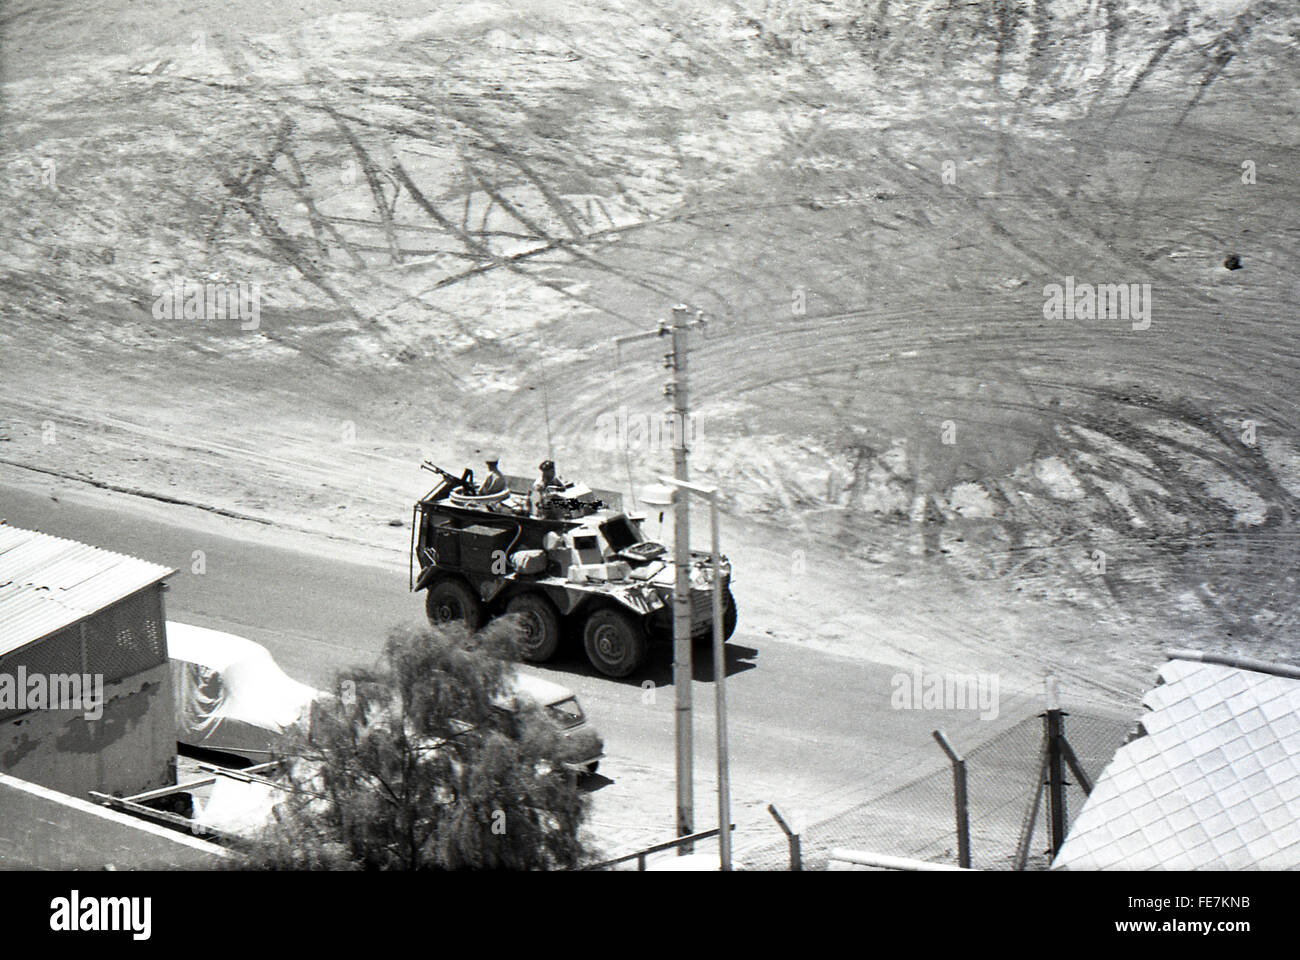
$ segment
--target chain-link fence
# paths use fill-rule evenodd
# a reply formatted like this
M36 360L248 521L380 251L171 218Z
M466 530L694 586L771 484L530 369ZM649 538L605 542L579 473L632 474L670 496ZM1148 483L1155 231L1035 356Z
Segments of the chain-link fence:
M931 771L896 789L857 804L839 814L803 828L800 833L803 870L825 870L831 848L842 847L935 862L957 863L956 819L952 768L936 743L934 765ZM1031 717L964 753L967 774L968 812L972 868L991 870L1013 870L1017 848L1029 822L1027 815L1041 776L1044 723L1042 717ZM1126 739L1133 723L1066 711L1063 731L1083 770L1093 782ZM787 841L781 839L737 853L736 866L745 869L789 869L790 859ZM1045 869L1049 863L1047 791L1043 791L1029 841L1026 869ZM1067 772L1066 823L1071 822L1087 797L1074 776ZM964 746L959 732L951 738L960 751Z

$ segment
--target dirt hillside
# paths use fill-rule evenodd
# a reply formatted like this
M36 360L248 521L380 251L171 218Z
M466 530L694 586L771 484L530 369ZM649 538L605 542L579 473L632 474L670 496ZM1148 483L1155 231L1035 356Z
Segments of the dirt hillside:
M1066 664L1111 690L1140 690L1163 642L1294 659L1300 451L1296 397L1300 15L1291 4L1247 0L705 3L521 3L9 4L0 27L4 74L0 246L0 459L202 503L399 551L424 455L458 468L493 446L521 474L549 451L569 476L636 489L672 461L654 430L665 404L660 343L614 351L614 337L652 328L681 300L711 319L692 353L695 472L729 490L738 587L753 630L883 657L931 651L993 663ZM199 318L159 306L181 282L236 286L256 297L257 317ZM1111 315L1080 298L1053 314L1051 290L1104 286L1133 296Z

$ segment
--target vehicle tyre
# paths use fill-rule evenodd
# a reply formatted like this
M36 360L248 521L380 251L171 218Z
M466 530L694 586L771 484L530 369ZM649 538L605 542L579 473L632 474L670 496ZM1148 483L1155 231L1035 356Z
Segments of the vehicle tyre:
M728 585L723 595L724 613L724 642L728 641L734 633L738 624L738 611L736 601Z
M584 628L584 646L589 660L596 669L606 676L617 678L626 677L638 669L646 659L648 647L647 637L641 622L629 613L614 607L605 606L596 608L587 617Z
M520 656L524 661L543 662L553 658L558 648L560 639L559 616L554 604L541 593L522 593L510 599L505 610L506 614L518 614L522 634L516 639Z
M723 593L723 635L724 643L730 640L736 629L738 622L737 606L729 587ZM712 624L709 629L702 633L692 636L693 643L698 646L707 646L712 644L713 640ZM666 637L671 640L671 631Z
M444 625L455 622L463 622L469 631L475 631L482 627L484 620L483 609L479 599L467 584L459 578L448 577L438 580L429 586L426 595L426 614L430 623L435 626Z

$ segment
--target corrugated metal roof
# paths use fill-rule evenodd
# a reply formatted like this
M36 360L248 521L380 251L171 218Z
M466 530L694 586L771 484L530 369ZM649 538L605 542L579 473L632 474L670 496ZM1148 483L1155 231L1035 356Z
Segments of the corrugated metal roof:
M0 656L48 635L170 575L174 570L154 563L39 532L0 524Z
M1151 712L1141 718L1143 735L1121 748L1096 783L1053 865L1053 869L1169 869L1300 869L1300 680L1217 664L1172 660L1160 672L1161 682L1142 701Z

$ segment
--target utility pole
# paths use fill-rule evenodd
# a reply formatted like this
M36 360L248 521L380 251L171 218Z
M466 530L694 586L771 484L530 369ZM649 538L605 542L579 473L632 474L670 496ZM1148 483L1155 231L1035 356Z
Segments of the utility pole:
M674 649L673 676L675 699L676 810L677 836L688 836L694 833L692 666L690 576L689 497L679 490L674 499L674 544L675 578L673 608ZM685 305L674 306L672 326L661 324L657 330L618 338L615 344L620 348L625 343L657 336L671 335L672 351L664 356L664 367L672 372L671 379L663 393L672 400L674 479L689 483L687 438L689 430L688 335L691 327L704 327L706 323L701 311L692 311ZM693 853L693 843L678 847L678 855Z
M721 566L722 562L719 515L719 490L661 476L662 482L676 489L675 495L680 498L688 491L706 498L709 502L710 510L712 583L711 583L716 742L717 748L719 844L720 868L723 872L731 870L730 790L725 683L726 679L725 658L724 609Z
M689 499L681 490L677 492L674 513L675 583L673 600L675 713L678 837L694 833L693 789L693 730L690 568ZM665 360L674 374L665 392L671 397L676 418L671 435L673 439L674 478L681 482L689 482L686 442L689 394L687 381L689 312L684 305L673 307L672 352ZM680 847L681 854L692 852Z

